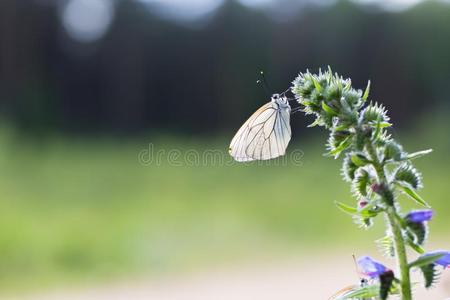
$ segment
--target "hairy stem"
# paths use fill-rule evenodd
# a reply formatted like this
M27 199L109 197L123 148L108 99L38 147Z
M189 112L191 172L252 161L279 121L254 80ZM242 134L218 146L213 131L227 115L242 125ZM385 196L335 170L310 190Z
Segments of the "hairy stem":
M395 245L395 250L397 259L397 263L401 276L401 292L403 300L411 300L412 298L410 279L410 274L407 259L405 244L400 227L396 219L396 214L395 207L390 207L386 212L394 239Z
M405 245L405 241L402 234L401 227L396 218L397 213L395 204L387 208L386 213L390 228L394 238L395 248L395 252L397 260L397 266L401 275L401 290L402 300L411 300L412 296L410 279L410 275L407 258ZM384 163L380 162L379 158L373 144L369 142L366 144L366 148L372 160L372 164L376 171L381 185L387 189L391 189L389 188L384 168Z

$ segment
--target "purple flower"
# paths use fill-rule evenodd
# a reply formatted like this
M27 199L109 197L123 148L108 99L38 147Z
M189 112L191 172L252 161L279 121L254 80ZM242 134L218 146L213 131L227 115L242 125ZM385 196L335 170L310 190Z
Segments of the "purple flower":
M358 204L360 208L364 208L368 203L368 201L363 199L359 201Z
M433 214L433 211L431 210L414 210L416 211L412 211L405 216L406 220L415 223L421 223L427 221L428 221L432 218Z
M373 184L372 183L371 188L375 193L379 194L383 191L384 187L383 185L379 184L375 184L377 183Z
M363 274L372 278L378 277L383 274L390 270L387 268L382 264L374 260L368 256L365 256L358 259L358 264L362 270Z
M435 261L435 265L436 264L443 266L444 268L449 267L450 267L450 251L440 250L435 250L437 251L432 251L427 253L422 256L425 257L436 254L442 254L443 256Z

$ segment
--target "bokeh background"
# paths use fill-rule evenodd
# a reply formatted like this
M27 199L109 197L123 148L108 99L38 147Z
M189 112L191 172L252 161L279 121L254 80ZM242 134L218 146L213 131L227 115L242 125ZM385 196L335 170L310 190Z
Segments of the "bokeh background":
M432 227L431 243L438 247L449 246L448 220L450 213L448 180L450 114L450 2L410 0L134 0L1 0L0 8L0 295L28 294L56 288L88 286L137 278L158 278L237 265L243 262L273 262L286 257L307 257L321 268L321 257L348 259L348 267L353 270L350 254L371 248L372 241L382 236L382 228L378 223L372 231L357 230L349 217L338 211L332 203L336 200L352 204L349 188L340 178L340 163L323 157L326 134L323 130L305 128L312 120L297 113L292 119L293 137L288 153L301 150L302 156L293 163L290 158L266 164L232 164L226 150L232 135L250 114L269 99L268 92L255 83L263 69L271 92L284 91L300 71L330 67L352 80L355 87L364 89L369 78L372 82L371 99L385 103L394 122L393 134L410 152L432 147L436 152L416 163L424 173L425 187L422 194L437 211ZM308 279L312 282L321 280L319 274ZM405 208L413 205L405 198Z

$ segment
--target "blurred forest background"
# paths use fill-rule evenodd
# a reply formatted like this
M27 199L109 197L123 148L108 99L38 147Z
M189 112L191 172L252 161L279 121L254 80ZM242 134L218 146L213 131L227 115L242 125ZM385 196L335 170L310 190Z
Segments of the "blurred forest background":
M424 173L426 187L423 195L439 211L433 226L437 244L448 231L448 192L450 85L450 3L446 1L218 0L1 0L0 8L0 285L6 292L46 287L73 281L86 282L131 274L176 272L194 267L284 253L301 253L340 241L339 245L368 245L381 234L379 229L369 234L355 229L349 217L339 213L332 201L351 199L348 188L339 177L339 163L322 157L325 135L321 130L305 128L312 121L298 114L292 120L294 135L290 148L304 151L303 166L211 165L201 166L141 165L138 160L138 154L152 143L157 150L179 149L183 153L190 150L220 149L225 153L233 133L253 111L269 99L269 95L255 83L263 69L273 92L284 91L299 72L331 66L334 71L352 79L355 87L364 89L369 78L372 82L371 99L386 104L395 125L394 132L411 152L431 147L436 150L431 157L418 162Z
M140 133L151 134L161 130L182 133L207 133L216 135L218 131L233 130L254 107L266 101L268 97L255 83L260 69L266 71L271 87L276 91L284 91L300 70L331 66L337 71L351 77L357 87L364 88L368 79L373 81L373 98L383 101L390 109L397 124L407 124L405 117L448 105L447 88L450 84L450 5L440 1L427 1L399 13L388 12L375 6L361 5L346 1L318 4L314 1L279 1L267 10L255 10L236 1L225 1L209 16L189 15L187 11L196 7L187 1L169 15L157 10L158 1L98 1L63 1L47 0L7 1L1 3L1 30L0 34L1 56L0 82L2 119L29 133L48 131L83 133L133 134ZM166 19L171 16L180 18L177 23ZM222 1L196 1L192 3Z

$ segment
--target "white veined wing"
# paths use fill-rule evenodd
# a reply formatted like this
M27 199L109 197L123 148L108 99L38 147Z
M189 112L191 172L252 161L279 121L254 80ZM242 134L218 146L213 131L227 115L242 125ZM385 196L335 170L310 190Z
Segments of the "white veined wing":
M272 96L272 101L264 105L260 108L243 124L234 137L231 142L229 150L230 155L237 161L242 162L256 160L265 160L275 158L285 154L286 149L291 138L290 117L291 110L286 97L281 97L277 94Z

